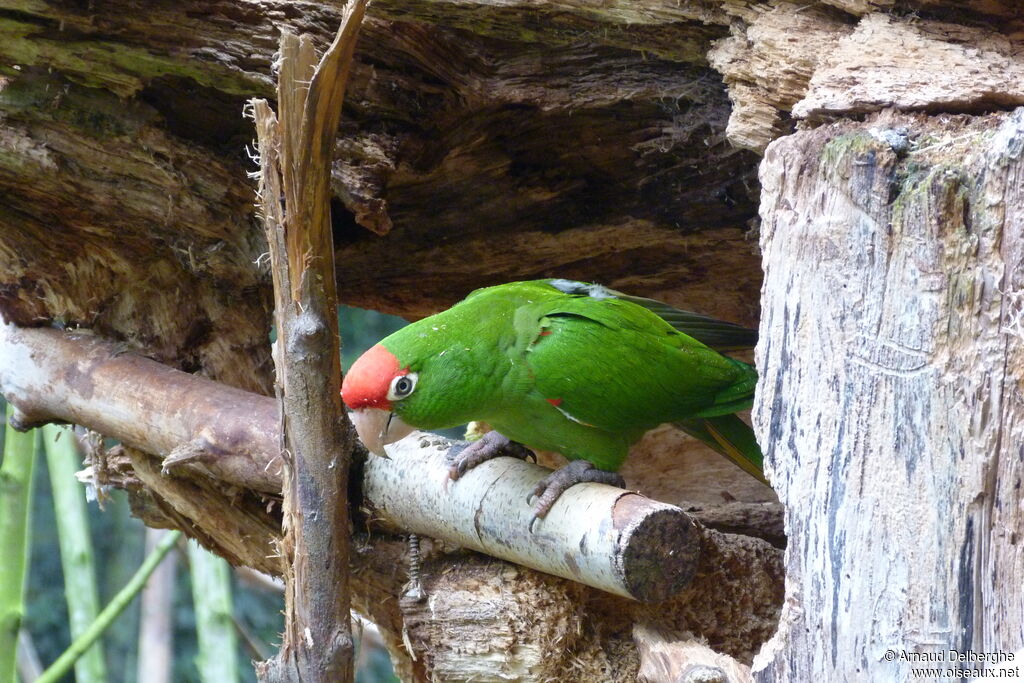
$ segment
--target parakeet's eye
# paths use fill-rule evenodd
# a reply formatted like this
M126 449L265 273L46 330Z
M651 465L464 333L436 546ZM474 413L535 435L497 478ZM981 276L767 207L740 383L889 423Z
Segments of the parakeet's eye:
M398 376L393 379L390 385L387 395L387 399L392 401L401 399L411 394L415 388L418 376L417 373L409 373L409 374Z

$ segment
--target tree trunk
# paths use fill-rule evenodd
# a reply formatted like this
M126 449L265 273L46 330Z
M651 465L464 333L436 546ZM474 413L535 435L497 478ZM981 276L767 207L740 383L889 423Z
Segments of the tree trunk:
M976 118L881 115L862 124L840 123L786 137L770 146L761 168L765 281L758 365L763 373L754 416L769 457L769 475L787 509L787 595L779 630L754 663L757 680L915 680L915 665L951 669L1002 668L1005 664L953 660L954 654L1005 657L1024 644L1024 518L1020 490L1024 467L1024 403L1022 399L1024 272L1024 110Z

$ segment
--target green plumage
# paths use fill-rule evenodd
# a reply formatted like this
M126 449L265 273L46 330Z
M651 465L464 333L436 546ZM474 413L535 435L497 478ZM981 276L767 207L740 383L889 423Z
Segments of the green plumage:
M419 373L415 392L392 405L392 410L408 424L427 430L447 427L482 419L509 438L536 449L558 451L570 459L585 459L604 470L619 469L631 444L651 428L670 421L725 454L754 476L761 477L761 453L748 426L731 414L750 406L757 378L755 368L713 350L749 347L755 341L751 330L668 307L656 301L627 296L598 286L563 280L540 280L514 283L478 290L450 309L407 326L380 342L411 372Z

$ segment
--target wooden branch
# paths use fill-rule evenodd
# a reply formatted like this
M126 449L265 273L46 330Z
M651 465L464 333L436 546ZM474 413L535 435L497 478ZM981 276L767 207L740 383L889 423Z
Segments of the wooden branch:
M364 505L372 519L389 523L395 528L449 541L474 550L522 564L622 596L649 601L663 600L681 591L694 576L700 555L700 534L691 519L681 509L609 486L597 484L572 486L530 533L532 509L526 502L531 491L551 470L512 458L498 458L476 467L454 484L448 477L447 453L451 445L447 440L425 433L416 433L386 448L391 459L371 457L365 466Z
M208 394L212 381L161 365L87 333L66 333L39 328L20 329L13 325L1 325L0 330L0 389L17 408L11 422L21 430L54 421L87 425L101 434L114 435L123 443L160 456L201 448L203 456L191 458L189 468L197 468L218 480L276 494L281 493L277 440L277 409L272 399L219 384L216 394Z
M277 393L281 404L281 447L284 465L285 636L278 656L257 666L257 674L264 681L352 680L354 646L351 631L349 581L350 538L347 493L348 472L355 439L340 402L341 375L329 186L333 147L356 40L365 10L365 0L354 0L346 6L335 40L317 65L312 36L281 32L278 90L279 120L264 99L252 101L261 163L258 201L268 241L275 296Z

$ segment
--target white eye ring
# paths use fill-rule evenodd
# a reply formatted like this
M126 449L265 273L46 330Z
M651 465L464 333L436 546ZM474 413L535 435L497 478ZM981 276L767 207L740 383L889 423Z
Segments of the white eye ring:
M418 373L408 373L408 374L396 376L392 380L387 393L387 399L390 401L400 400L408 396L414 391L418 377Z

